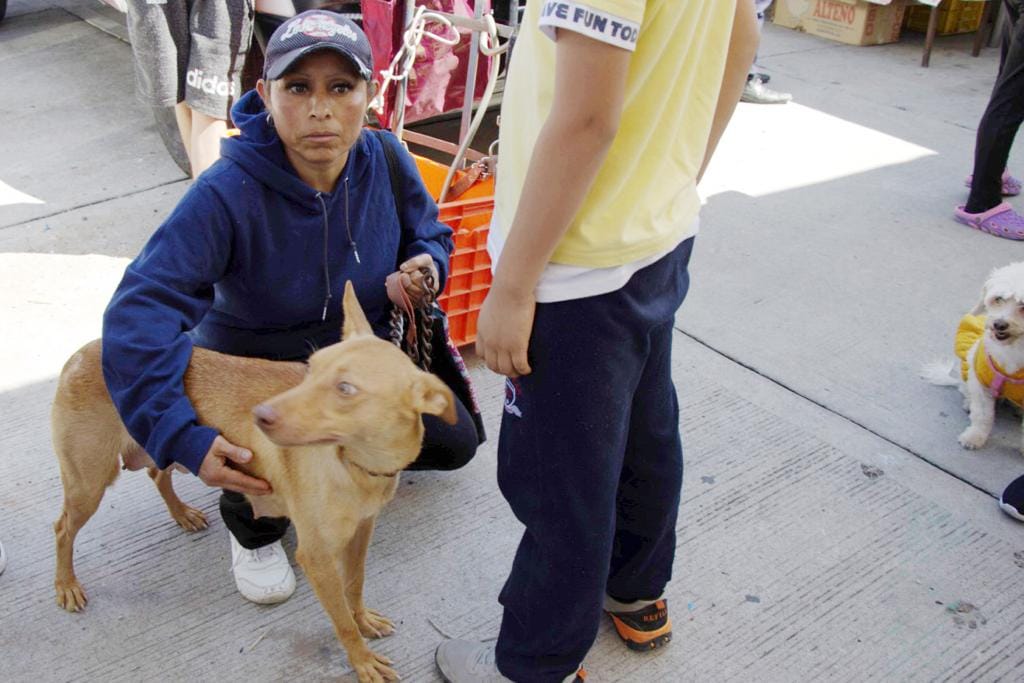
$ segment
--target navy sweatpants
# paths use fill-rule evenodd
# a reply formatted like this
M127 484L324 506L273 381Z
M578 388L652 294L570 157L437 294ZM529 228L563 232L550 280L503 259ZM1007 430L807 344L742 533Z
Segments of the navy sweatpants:
M671 576L683 466L676 393L671 378L671 351L674 316L688 289L688 264L694 240L689 238L667 256L635 274L623 289L603 295L537 306L530 346L531 375L506 381L506 399L498 449L498 484L516 516L526 527L500 598L504 611L497 647L497 664L503 675L519 682L560 681L577 669L596 637L605 593L627 600L659 597Z

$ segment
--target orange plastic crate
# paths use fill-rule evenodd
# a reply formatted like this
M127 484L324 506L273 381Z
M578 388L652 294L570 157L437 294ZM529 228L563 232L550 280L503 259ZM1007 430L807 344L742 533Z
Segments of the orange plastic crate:
M491 262L485 247L494 206L494 179L487 179L474 185L459 198L439 205L439 219L453 228L455 249L450 259L450 271L445 290L438 298L438 302L448 315L450 337L457 346L467 345L475 341L479 309L489 289L491 278ZM427 188L435 199L439 196L441 186L447 173L447 167L424 157L414 155L418 168Z

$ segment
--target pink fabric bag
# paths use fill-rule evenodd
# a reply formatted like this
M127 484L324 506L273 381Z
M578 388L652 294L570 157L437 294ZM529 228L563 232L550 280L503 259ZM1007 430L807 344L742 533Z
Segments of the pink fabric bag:
M471 45L471 32L460 31L462 39L456 46L450 46L425 38L410 75L406 103L406 123L419 120L463 107ZM380 72L387 69L393 57L402 45L405 0L361 0L364 28L373 49L375 78L380 78ZM474 0L416 0L415 5L466 17L474 17ZM479 54L473 99L479 98L485 90L490 58ZM393 86L389 90L380 123L389 127L398 88ZM490 0L476 0L483 4L482 13L490 12ZM445 30L440 25L434 31Z

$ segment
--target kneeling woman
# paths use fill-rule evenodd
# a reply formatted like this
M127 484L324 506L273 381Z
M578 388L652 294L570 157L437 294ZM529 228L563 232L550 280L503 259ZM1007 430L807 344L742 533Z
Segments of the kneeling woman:
M296 580L280 544L289 520L257 518L241 493L267 493L268 484L231 468L228 462L248 460L250 454L199 422L182 384L194 345L230 354L282 360L304 360L315 349L340 340L341 296L346 280L351 280L375 333L386 338L391 307L385 288L386 277L398 269L412 273L402 279L413 300L424 294L420 266L432 268L439 290L444 286L452 244L450 228L437 221L437 207L423 185L412 160L393 136L361 128L375 85L370 82L373 62L368 40L356 24L328 11L309 11L282 24L267 44L264 78L231 109L241 135L223 141L221 160L200 176L128 268L104 316L103 371L110 393L128 430L162 469L179 462L209 485L224 488L220 512L231 534L233 572L244 597L263 604L283 601L293 592ZM482 425L458 359L448 358L434 367L457 396L458 421L453 427L426 415L423 452L411 469L455 469L470 461L483 437ZM386 146L391 146L397 184L394 188Z

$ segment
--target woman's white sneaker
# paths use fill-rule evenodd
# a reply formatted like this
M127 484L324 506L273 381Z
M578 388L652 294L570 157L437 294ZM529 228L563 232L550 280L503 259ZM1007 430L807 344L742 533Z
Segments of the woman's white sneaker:
M248 600L260 604L276 604L286 600L293 594L296 584L295 576L280 541L252 550L246 549L229 533L232 555L232 571L238 591Z

